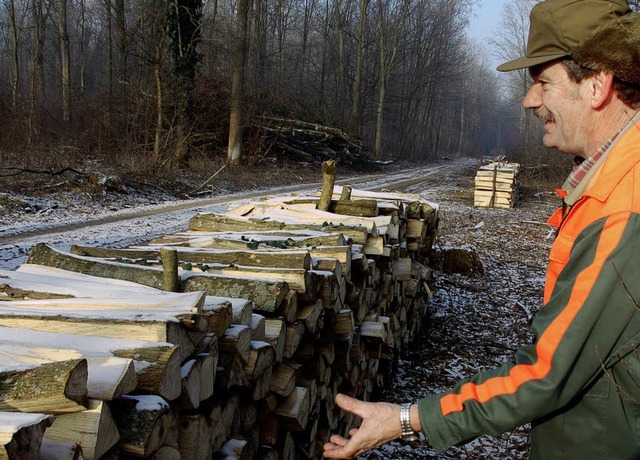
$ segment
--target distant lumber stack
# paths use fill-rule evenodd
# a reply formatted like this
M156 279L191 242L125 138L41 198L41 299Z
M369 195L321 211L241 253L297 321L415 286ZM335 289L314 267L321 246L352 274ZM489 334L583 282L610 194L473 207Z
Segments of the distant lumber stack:
M475 181L474 202L474 206L485 207L510 208L514 207L518 197L517 177L520 166L518 163L493 162L480 167L476 174Z
M0 275L0 375L0 423L3 427L0 459L18 459L26 451L30 458L108 459L117 458L175 459L318 459L331 433L346 434L358 423L333 404L338 391L369 401L389 383L401 352L417 338L426 315L430 280L429 255L438 224L438 206L413 195L329 187L326 211L317 210L319 196L264 199L221 213L203 213L193 216L186 231L161 237L142 246L117 249L74 246L69 253L40 243L32 248L27 265Z

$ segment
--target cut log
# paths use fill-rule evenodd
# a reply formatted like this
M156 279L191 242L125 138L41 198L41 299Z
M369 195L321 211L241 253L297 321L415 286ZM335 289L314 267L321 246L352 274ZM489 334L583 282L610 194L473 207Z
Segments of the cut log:
M262 341L262 342L266 341L266 320L265 316L257 313L253 313L252 316L251 326L252 332L252 340L255 341Z
M219 336L221 336L224 332L233 322L233 308L232 303L228 300L224 300L210 296L208 296L203 309L202 315L208 320L208 332L212 332Z
M118 442L120 436L110 410L104 402L97 400L91 400L88 409L78 413L62 415L57 417L51 427L46 430L45 439L64 444L78 444L82 446L84 456L88 459L99 459Z
M345 215L365 217L375 217L379 215L379 210L377 200L362 199L360 200L344 200L334 201L331 203L330 210L335 213Z
M277 251L223 250L203 248L174 247L179 261L194 264L216 264L250 266L281 268L289 268L310 269L309 253L299 250ZM126 249L97 248L76 245L71 247L70 253L79 255L109 259L144 260L148 262L160 260L160 249L154 246L137 246Z
M314 333L318 331L318 322L323 310L323 299L318 300L318 301L304 305L299 307L297 315L297 320L302 323L303 323L307 331Z
M234 278L203 274L201 275L193 275L187 278L183 283L183 291L204 291L213 296L251 299L254 304L254 309L261 312L270 313L275 313L282 302L289 288L288 284L282 281L258 280L245 279L241 277Z
M136 374L134 362L130 359L114 357L86 357L88 364L87 394L89 398L105 401L110 401L135 390L138 384Z
M112 402L112 413L121 437L119 445L121 452L139 457L148 457L163 445L166 437L177 431L177 418L165 400L155 395L125 396Z
M72 359L65 361L51 362L38 365L28 365L18 357L5 352L0 365L0 411L16 411L32 413L61 414L80 411L86 409L87 399L87 359Z
M275 361L275 352L272 346L266 342L252 340L250 346L251 344L249 359L244 368L246 374L251 381L255 381L258 377L262 375L266 369L272 367Z
M278 363L274 366L270 386L270 390L280 396L285 397L289 396L295 388L297 371L297 368L288 365L284 363Z
M238 354L244 363L249 361L251 345L252 329L246 326L232 324L219 339L218 345L220 354Z
M319 210L328 212L331 201L335 181L336 171L336 160L329 160L322 163L322 189L320 198L317 206Z
M196 409L200 406L200 398L201 390L200 386L201 382L201 370L200 361L195 359L189 359L183 365L181 371L182 379L181 392L179 400L181 410L192 411Z
M178 322L141 321L121 321L117 317L110 320L104 318L93 320L69 318L61 316L54 311L40 310L21 311L13 310L8 311L0 305L0 325L15 328L31 329L40 331L82 335L96 337L110 337L118 339L123 339L129 337L135 337L145 341L163 343L171 343L180 347L181 358L186 359L191 355L195 347L184 328Z
M54 249L43 243L38 243L31 249L28 259L28 263L49 266L75 272L96 276L130 281L147 286L153 287L157 289L162 289L164 285L163 273L162 269L150 267L134 266L128 264L113 262L96 260L86 257L78 256Z
M279 319L266 319L265 324L265 341L273 347L275 352L275 362L281 362L284 355L284 351L286 342L286 327L285 322Z
M212 296L208 296L207 299L214 303L230 302L232 309L232 322L226 327L229 327L232 323L249 326L251 325L253 310L253 303L251 300L238 298L228 298Z
M251 393L251 400L255 402L264 400L269 394L270 388L271 377L272 377L273 366L267 366L261 374L253 379Z
M201 414L195 414L191 415L184 415L180 416L179 425L179 440L181 459L206 460L211 459L213 454L211 440L213 429L211 423Z
M116 350L112 353L116 356L129 358L133 360L138 382L136 390L156 394L168 400L173 400L179 396L181 391L181 356L179 351L179 347L168 344L153 347Z
M297 322L292 324L288 324L286 327L285 340L285 344L283 354L284 358L289 358L293 357L301 342L305 331L305 327L303 323Z
M333 332L336 340L350 343L353 341L355 326L355 322L353 312L351 309L343 309L334 317L333 324Z
M286 429L293 431L305 431L309 418L310 406L309 389L302 387L296 387L292 393L276 408L275 412L280 418L281 422Z
M280 313L284 318L288 322L293 322L296 320L298 307L298 294L295 290L290 290L285 297L280 309Z
M280 269L268 267L256 267L235 266L227 268L207 270L206 274L222 276L239 277L244 279L261 280L276 280L288 282L289 288L301 293L313 296L315 293L315 287L308 270L304 269Z
M46 428L50 426L53 421L53 417L47 415L34 413L30 414L20 413L0 412L0 458L8 460L13 460L36 459L40 458L40 451L43 434Z
M72 334L61 334L27 329L0 327L0 347L5 349L10 346L15 350L19 346L36 348L38 354L47 357L57 356L56 360L65 353L79 358L84 357L89 360L115 357L132 360L136 374L137 385L135 389L139 391L159 394L170 401L179 395L180 387L180 357L176 346L166 343L162 344L130 339L119 339L100 337L89 337ZM113 379L113 395L127 390L130 384L118 383L118 379ZM57 345L55 349L49 348L53 344ZM91 373L89 368L89 379L92 379ZM128 381L130 377L126 377L122 380ZM96 377L96 382L102 380Z
M133 307L137 310L166 310L176 313L200 313L205 300L205 294L201 292L185 293L170 293L139 284L120 280L98 277L40 265L24 264L15 272L0 271L0 276L4 284L28 292L33 299L40 298L38 302L26 303L34 305L41 304L52 308L77 309L79 304L86 309L110 308L126 310ZM22 304L18 301L14 306Z
M163 275L163 290L171 292L178 292L180 283L178 272L178 261L177 250L170 248L162 248L160 251L160 258L162 263Z

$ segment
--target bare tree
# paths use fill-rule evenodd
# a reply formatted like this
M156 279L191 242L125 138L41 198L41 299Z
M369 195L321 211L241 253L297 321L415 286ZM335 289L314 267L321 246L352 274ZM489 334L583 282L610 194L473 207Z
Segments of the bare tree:
M193 108L196 72L200 57L198 50L201 34L200 28L202 7L202 0L171 0L169 10L169 30L174 62L174 75L176 79L176 146L170 163L173 168L182 168L188 165L190 150L189 140L194 120Z
M489 41L495 50L494 56L505 62L522 56L526 53L529 24L529 13L538 0L513 0L505 4L502 11L500 25L496 34L496 38ZM522 101L530 85L530 78L527 69L510 72L506 76L511 96L514 101ZM529 145L532 123L532 115L518 102L517 128L525 144Z
M351 112L351 122L354 133L360 134L361 91L362 81L362 76L364 64L367 35L366 35L368 8L371 0L359 0L359 21L357 45L357 57L355 70L355 74L353 80L353 92Z
M67 0L59 0L59 16L58 20L59 32L60 57L61 75L61 86L62 90L61 94L62 104L62 118L64 123L68 125L71 120L71 72L70 49L67 21Z
M21 82L21 77L19 57L19 37L18 26L16 17L15 0L8 0L8 9L12 43L13 47L12 56L12 79L11 83L12 95L12 103L11 105L14 116L17 114L17 108L19 94L19 90Z
M227 157L227 161L231 164L236 164L240 162L242 157L242 102L244 86L244 78L247 55L249 12L251 5L251 0L239 0L238 4L236 34L236 47L234 57L234 64L231 95L231 104L229 128L229 139Z
M383 139L384 117L384 108L386 100L386 93L389 75L397 57L399 39L402 33L409 14L410 0L401 0L390 2L388 1L378 0L379 26L379 84L374 147L374 155L378 158L383 157Z

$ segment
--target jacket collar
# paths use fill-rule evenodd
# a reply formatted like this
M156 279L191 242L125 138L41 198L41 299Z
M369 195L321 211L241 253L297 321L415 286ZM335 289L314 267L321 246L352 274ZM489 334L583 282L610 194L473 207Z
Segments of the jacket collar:
M595 173L595 178L590 183L583 195L594 198L602 202L606 200L623 177L640 162L640 151L638 147L640 144L640 112L638 112L622 131L612 146L608 156L604 162Z

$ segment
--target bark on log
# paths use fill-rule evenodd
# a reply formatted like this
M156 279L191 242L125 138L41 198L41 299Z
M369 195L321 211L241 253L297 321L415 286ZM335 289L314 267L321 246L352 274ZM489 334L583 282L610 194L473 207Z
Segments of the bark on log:
M223 250L204 248L192 248L176 247L172 249L177 252L177 257L180 262L188 262L194 264L232 264L236 265L281 268L291 268L310 269L310 260L308 252L299 250L277 251ZM153 246L141 246L125 249L98 248L74 245L69 252L79 255L109 259L114 259L118 258L132 260L157 261L161 259L160 250Z
M379 210L377 200L367 200L363 199L361 200L346 200L332 201L329 210L337 214L364 217L375 217L379 215Z
M192 275L185 280L182 285L182 290L186 292L193 291L204 291L213 296L251 299L254 304L254 309L261 312L270 313L276 313L289 288L286 282L223 277L203 274L204 275Z
M28 259L28 263L49 266L75 272L87 274L100 277L131 281L158 289L162 289L164 284L162 269L147 267L133 266L116 262L100 261L93 260L85 257L75 256L71 254L56 250L43 243L38 243L31 249Z
M318 205L318 209L322 211L328 211L332 196L336 173L336 164L335 160L324 161L322 168L322 190Z
M163 275L163 290L171 292L178 292L180 283L180 279L178 273L178 259L177 250L170 248L162 248L160 251L160 258L162 263Z
M121 437L119 445L122 452L139 457L148 457L163 445L166 437L177 431L178 422L176 416L164 399L153 395L141 396L126 396L112 403L112 413Z
M6 367L0 370L0 411L16 411L32 413L61 414L80 411L86 409L87 400L87 359L73 359L71 360L41 364L35 367L11 369Z

